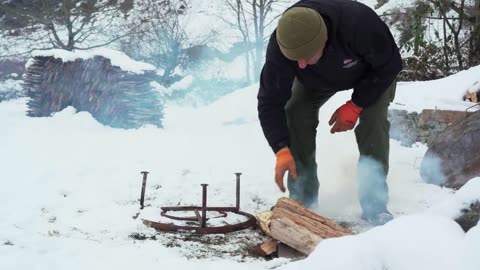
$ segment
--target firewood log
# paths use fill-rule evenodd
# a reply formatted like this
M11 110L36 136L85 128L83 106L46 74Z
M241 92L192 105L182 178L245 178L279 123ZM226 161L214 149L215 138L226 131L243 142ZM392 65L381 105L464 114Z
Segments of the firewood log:
M325 239L335 237L339 237L352 234L349 230L337 224L333 221L327 218L320 216L304 207L296 201L288 198L280 198L272 211L264 212L257 216L258 223L264 232L273 238L293 248L306 255L310 254L314 250L318 243Z

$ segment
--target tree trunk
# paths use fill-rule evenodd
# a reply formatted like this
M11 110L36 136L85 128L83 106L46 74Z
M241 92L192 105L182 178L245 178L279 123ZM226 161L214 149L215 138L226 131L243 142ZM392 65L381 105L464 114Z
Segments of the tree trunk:
M475 15L473 28L471 33L472 37L472 41L471 42L469 60L470 66L474 66L480 64L480 0L475 0L475 7L474 12Z
M263 55L263 46L264 48L263 39L263 31L260 31L259 35L256 38L255 48L256 50L255 54L254 73L255 81L258 82L259 80L262 65Z
M261 70L261 66L263 58L264 38L265 19L266 13L266 2L265 0L261 0L260 3L258 13L258 19L257 21L258 25L256 33L255 48L256 49L255 56L254 71L255 81L258 82L259 80Z
M446 20L444 17L443 22L443 49L445 60L445 68L446 74L450 73L450 72L449 55L448 50L449 52L449 47L447 41L447 33L446 24Z
M237 0L236 2L236 6L233 8L236 14L237 18L237 25L242 35L243 41L246 47L245 54L245 58L246 64L245 69L246 79L249 84L251 82L250 73L250 67L251 63L250 58L250 53L251 47L249 37L248 26L245 19L245 12L241 0Z

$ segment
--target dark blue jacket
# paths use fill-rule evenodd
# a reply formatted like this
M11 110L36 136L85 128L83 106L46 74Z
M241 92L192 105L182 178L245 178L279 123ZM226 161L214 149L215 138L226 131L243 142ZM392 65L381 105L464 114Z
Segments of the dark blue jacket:
M306 7L314 9L321 14L327 26L328 38L324 53L317 64L308 66L303 70L298 68L297 62L289 60L282 54L276 41L276 35L275 30L270 38L266 54L266 60L261 73L258 97L258 111L260 121L265 137L275 153L289 143L287 126L284 107L291 95L291 89L295 76L307 88L313 91L321 91L329 94L353 88L352 101L357 105L365 108L374 103L395 79L402 68L401 57L397 46L388 27L371 8L361 3L348 0L302 0L291 7Z

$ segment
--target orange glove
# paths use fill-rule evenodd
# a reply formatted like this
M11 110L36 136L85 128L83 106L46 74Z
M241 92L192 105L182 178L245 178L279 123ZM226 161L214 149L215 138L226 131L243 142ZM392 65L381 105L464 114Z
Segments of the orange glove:
M355 104L350 100L336 110L333 114L329 122L329 126L333 126L330 132L333 133L337 132L341 132L353 129L358 119L359 115L363 109Z
M292 177L295 179L297 178L297 175L295 162L291 153L288 147L284 147L276 153L276 158L275 177L275 181L278 186L282 192L285 192L285 188L283 182L284 175L287 170L288 170Z

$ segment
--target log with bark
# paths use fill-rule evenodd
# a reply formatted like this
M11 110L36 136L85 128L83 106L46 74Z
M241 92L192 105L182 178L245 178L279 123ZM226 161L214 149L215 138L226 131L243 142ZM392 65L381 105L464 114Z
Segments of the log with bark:
M305 255L309 255L322 240L334 237L339 237L352 234L349 230L339 225L330 219L320 216L304 207L296 201L288 198L280 198L272 211L265 212L258 215L257 219L261 229L268 235L282 243L287 245Z

